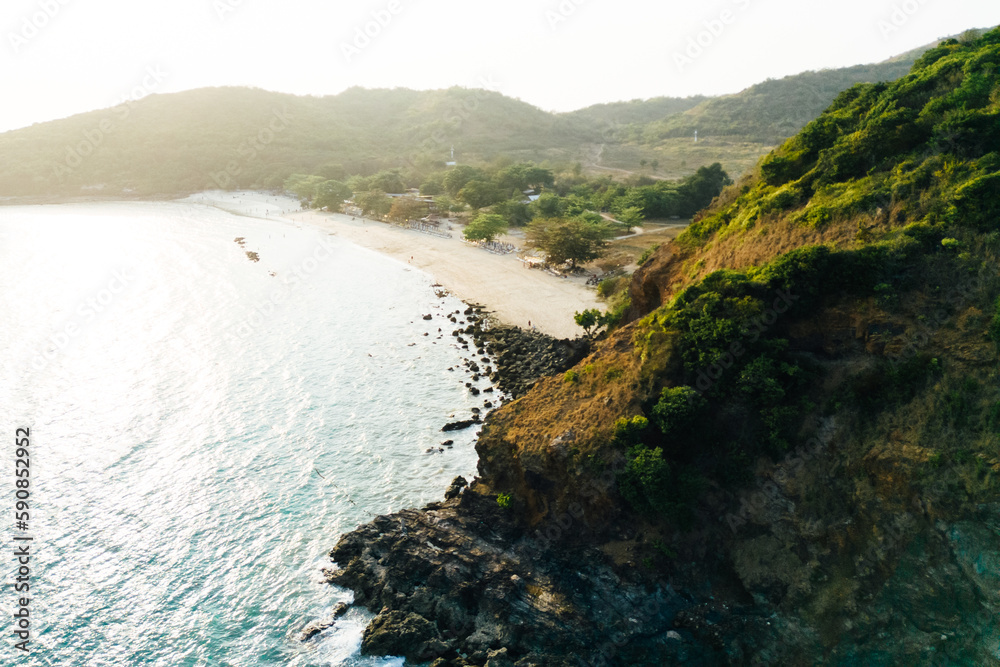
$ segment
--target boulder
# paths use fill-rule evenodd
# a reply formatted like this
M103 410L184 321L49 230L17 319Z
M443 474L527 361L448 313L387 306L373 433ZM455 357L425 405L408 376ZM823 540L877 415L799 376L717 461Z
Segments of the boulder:
M449 645L443 641L437 628L432 622L415 613L383 609L365 630L362 641L362 655L400 655L413 662L425 662L441 656L449 650Z

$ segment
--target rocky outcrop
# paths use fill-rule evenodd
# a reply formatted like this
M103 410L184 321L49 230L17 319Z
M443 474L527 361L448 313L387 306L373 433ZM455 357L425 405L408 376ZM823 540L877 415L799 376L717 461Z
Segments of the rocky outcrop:
M465 359L464 364L468 370L477 375L487 376L500 391L515 399L525 394L539 379L566 371L587 355L590 350L590 341L582 338L572 339L557 339L537 331L528 331L515 326L497 323L482 306L471 306L464 312L468 325L452 331L452 335L463 348L474 350L478 356ZM470 341L462 336L470 336Z
M716 601L686 582L680 590L671 583L653 583L630 568L614 567L613 559L598 549L562 550L528 535L513 510L501 508L494 498L471 489L451 500L380 517L342 538L330 555L340 568L327 571L328 581L355 590L356 602L378 613L364 636L364 653L402 655L415 662L437 660L433 665L497 665L536 666L668 664L712 665L725 663L727 654L747 654L767 646L776 637L766 614Z
M334 626L337 620L348 611L349 605L345 603L338 603L332 614L325 618L314 621L304 627L299 636L299 641L306 641L327 629Z
M678 268L677 254L673 243L664 243L636 270L629 284L628 293L630 305L623 318L627 322L635 320L658 308L663 302Z

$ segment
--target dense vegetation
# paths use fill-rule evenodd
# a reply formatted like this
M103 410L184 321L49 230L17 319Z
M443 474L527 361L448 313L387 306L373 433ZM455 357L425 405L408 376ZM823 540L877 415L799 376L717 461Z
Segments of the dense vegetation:
M642 322L635 340L643 358L655 358L667 345L683 365L635 417L618 420L614 445L628 457L619 479L621 494L637 511L659 520L688 525L695 502L710 485L730 487L750 478L752 462L761 456L780 458L802 440L802 428L813 418L836 415L863 428L885 410L907 411L924 431L921 442L932 451L931 461L975 462L982 453L995 452L1000 394L993 383L911 341L945 335L958 313L973 313L964 323L999 341L996 265L1000 236L1000 29L971 41L950 40L922 55L908 75L890 84L860 84L841 94L830 108L761 162L759 173L736 186L678 240L689 261L710 256L721 242L743 243L780 224L788 235L848 227L850 243L806 245L740 271L718 270L696 280ZM789 336L794 323L818 316L837 303L886 321L884 331L924 330L899 343L889 334L875 349L883 351L839 376L831 393L828 358ZM988 470L979 461L978 478L940 502L959 503L990 487ZM930 382L940 388L927 394ZM947 288L965 284L958 293Z
M682 113L675 114L644 124L633 124L622 131L625 136L642 143L654 143L671 137L692 137L697 129L700 137L737 136L745 140L772 145L782 141L820 114L841 91L857 83L895 80L908 72L917 56L913 55L901 59L883 63L804 73L757 84L735 95L707 99Z
M585 162L589 171L592 146L609 147L608 154L638 155L627 169L655 171L664 139L694 134L725 136L744 144L732 149L755 157L799 128L825 107L837 92L855 82L890 79L911 61L911 55L895 63L810 73L757 85L738 95L719 98L666 98L599 105L568 114L551 114L491 91L456 88L434 91L351 89L333 97L303 97L242 88L218 88L152 96L110 108L0 134L0 196L187 192L218 188L279 188L292 174L316 174L341 182L356 174L368 176L384 170L400 169L408 186L420 187L431 172L442 169L453 147L461 164L484 166L500 154L560 170ZM677 177L719 161L727 167L727 147L684 160ZM493 190L466 193L484 203L498 196Z

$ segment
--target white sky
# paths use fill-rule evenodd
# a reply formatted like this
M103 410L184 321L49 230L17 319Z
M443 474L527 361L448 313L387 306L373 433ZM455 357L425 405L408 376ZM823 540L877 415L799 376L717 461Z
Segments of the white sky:
M1000 3L994 0L711 0L707 2L658 0L368 0L357 2L296 0L3 0L0 12L0 131L109 106L126 96L178 91L217 85L243 85L299 94L333 95L351 86L429 89L453 86L488 87L548 110L567 111L600 102L654 97L736 92L756 82L808 70L876 62L947 35L1000 23ZM372 19L373 11L391 19L367 45L348 56L343 50ZM705 48L681 66L677 58L700 33ZM728 22L714 24L717 35L708 34L705 24L724 16Z

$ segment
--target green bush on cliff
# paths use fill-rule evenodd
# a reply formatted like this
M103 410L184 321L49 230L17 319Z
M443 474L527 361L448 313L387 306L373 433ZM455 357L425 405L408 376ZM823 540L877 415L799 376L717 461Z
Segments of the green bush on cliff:
M631 418L619 418L614 425L614 439L616 444L625 448L630 447L641 442L649 425L648 419L640 414Z
M677 241L683 247L701 246L715 235L750 230L759 214L785 215L789 221L820 228L839 220L862 218L882 223L882 232L914 221L986 231L1000 227L1000 200L993 194L1000 189L1000 110L997 105L1000 95L1000 29L993 29L977 39L943 45L918 60L909 74L892 83L859 84L843 92L824 113L807 124L804 129L762 160L759 177L746 183L738 197L694 222Z
M628 450L626 469L618 476L619 491L634 509L651 517L673 521L685 528L691 527L693 503L700 497L706 486L706 481L694 466L673 464L665 459L662 448L649 448L639 443Z
M671 434L677 436L686 435L693 429L702 410L706 407L707 403L694 389L688 386L664 388L659 399L651 412L653 423L665 434Z

